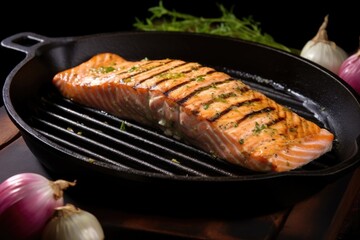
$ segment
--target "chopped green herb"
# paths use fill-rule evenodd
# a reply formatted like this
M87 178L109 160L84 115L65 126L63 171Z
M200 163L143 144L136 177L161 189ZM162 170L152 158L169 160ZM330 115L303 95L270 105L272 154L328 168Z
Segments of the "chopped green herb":
M124 121L122 121L120 127L121 132L122 131L126 131L126 125Z
M102 74L111 72L115 70L117 70L112 66L101 66L97 68L93 68L89 70L96 73L98 73Z
M243 88L239 86L235 87L234 89L239 92L243 92Z
M110 66L108 67L103 67L103 69L104 73L108 73L113 71L116 69L114 67Z
M214 100L214 101L221 102L226 102L227 97L228 98L237 96L235 93L231 92L232 93L219 94Z
M214 116L212 117L216 119L217 118L222 114L220 112L216 112Z
M180 164L180 162L174 158L172 159L171 160L171 161L177 164Z
M206 110L209 108L210 104L206 103L208 104L204 104L203 107L203 109Z
M261 124L261 125L257 122L255 122L255 126L253 130L251 131L255 134L258 134L263 130L267 128L267 125L265 124Z
M248 106L256 104L255 103L251 101L246 101L241 104L244 106Z
M244 144L244 139L240 139L239 142L240 144Z
M290 109L284 106L283 109L285 111L292 111Z
M215 83L212 83L211 86L211 88L217 89L217 87Z
M197 76L195 79L195 81L200 82L204 81L205 79L204 75L199 75L201 76Z
M89 158L88 159L89 164L90 163L94 163L95 161L95 159Z
M139 67L140 66L138 66L134 66L132 67L127 71L130 72L136 71Z
M128 83L128 82L132 82L134 79L134 77L130 77L123 79L123 82Z
M216 153L211 150L210 152L211 156L215 159L218 159L218 156L215 154Z

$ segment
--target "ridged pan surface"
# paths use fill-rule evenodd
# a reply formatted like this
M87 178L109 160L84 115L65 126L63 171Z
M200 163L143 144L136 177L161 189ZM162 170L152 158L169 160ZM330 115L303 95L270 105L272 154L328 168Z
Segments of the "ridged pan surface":
M359 96L344 82L336 76L319 66L295 55L261 45L234 39L204 35L185 33L153 32L121 32L68 38L49 38L32 33L19 33L2 41L2 46L26 53L26 57L8 76L3 89L4 104L11 118L20 129L28 146L49 170L61 174L77 175L88 174L122 181L154 183L213 184L245 185L252 183L263 185L276 183L284 187L293 183L301 185L313 182L328 182L355 168L359 163L358 138L360 131L360 113ZM198 62L229 74L291 109L300 115L332 131L336 137L333 150L302 168L284 173L255 173L214 158L209 154L180 141L166 136L155 129L139 125L134 121L118 118L104 112L79 105L61 96L51 84L52 77L58 72L87 60L94 55L103 52L110 52L118 54L129 60L172 58Z

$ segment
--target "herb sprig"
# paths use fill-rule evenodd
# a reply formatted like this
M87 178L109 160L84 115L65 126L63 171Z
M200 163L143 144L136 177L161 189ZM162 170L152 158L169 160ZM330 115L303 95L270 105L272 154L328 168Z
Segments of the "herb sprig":
M199 17L184 13L181 13L174 10L169 10L165 8L161 0L160 0L158 6L155 6L148 9L153 15L144 21L142 21L137 18L133 26L139 30L150 31L175 31L190 32L210 34L232 37L263 44L290 52L292 51L286 46L275 41L272 36L266 33L263 33L260 27L260 23L255 21L251 16L240 19L236 17L232 10L228 10L223 5L218 4L219 9L221 12L222 16L217 18L207 18Z

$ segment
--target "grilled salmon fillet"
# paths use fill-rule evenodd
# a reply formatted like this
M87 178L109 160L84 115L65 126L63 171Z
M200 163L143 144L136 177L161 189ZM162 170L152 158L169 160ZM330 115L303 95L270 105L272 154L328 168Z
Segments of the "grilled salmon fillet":
M142 124L159 127L166 134L182 140L233 164L236 164L248 169L260 172L281 172L296 169L319 157L332 149L334 136L331 132L300 116L257 91L252 89L239 80L198 63L172 59L128 61L116 54L108 53L102 53L95 56L79 65L56 74L53 79L53 83L64 97L81 104L105 111L121 118L134 120Z

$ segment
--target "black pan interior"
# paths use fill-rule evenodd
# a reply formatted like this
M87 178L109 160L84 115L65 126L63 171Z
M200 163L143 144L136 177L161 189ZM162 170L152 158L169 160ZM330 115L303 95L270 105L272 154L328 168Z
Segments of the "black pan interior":
M37 45L27 48L27 57L8 77L3 89L4 103L10 116L20 129L28 146L48 169L55 174L76 177L94 177L124 185L138 184L148 186L154 191L154 186L169 187L182 186L186 189L196 189L200 187L207 193L213 189L241 187L246 192L252 192L256 189L271 189L272 194L278 191L279 195L286 189L308 185L323 185L357 166L359 161L359 156L357 139L360 133L360 113L359 98L349 86L336 76L317 65L294 55L253 43L227 38L185 33L153 32L131 32L95 35L73 38L64 38L50 39L40 36L43 40ZM287 173L255 173L236 166L232 166L180 141L166 137L155 129L142 126L135 122L117 118L106 113L78 105L60 96L50 83L55 73L78 64L101 52L111 52L119 54L128 60L172 58L194 61L216 68L242 80L249 85L303 116L332 131L336 137L332 151L304 167ZM22 37L28 37L29 33L24 33Z

